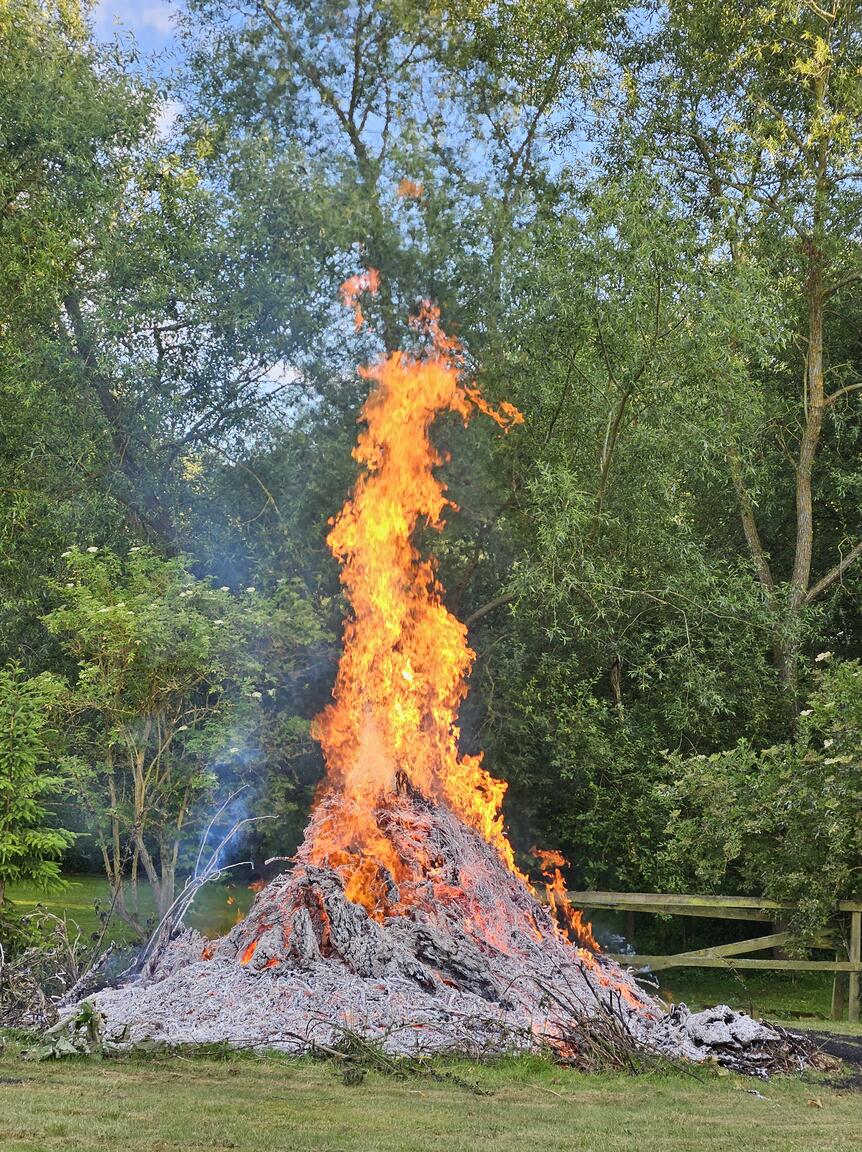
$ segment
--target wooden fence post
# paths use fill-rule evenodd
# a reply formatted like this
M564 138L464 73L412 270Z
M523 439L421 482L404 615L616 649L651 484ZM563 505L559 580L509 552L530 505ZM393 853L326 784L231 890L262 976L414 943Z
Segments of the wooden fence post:
M849 959L851 963L859 964L862 960L862 911L853 911L850 915L850 928ZM860 1016L860 972L849 972L848 1007L848 1021L853 1022L859 1022Z
M836 971L833 981L831 1008L831 1020L840 1021L844 1019L847 1007L848 973ZM840 948L835 953L836 962L841 962L848 958L846 951Z

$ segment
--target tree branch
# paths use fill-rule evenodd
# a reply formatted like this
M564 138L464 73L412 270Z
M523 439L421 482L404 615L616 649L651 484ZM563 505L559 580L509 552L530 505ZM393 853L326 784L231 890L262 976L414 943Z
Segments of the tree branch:
M253 469L242 461L232 457L222 448L217 444L208 440L203 441L214 451L218 453L233 466L237 467L248 474L255 481L262 491L266 499L265 507L271 505L279 519L284 519L279 506L271 492Z
M734 488L738 500L743 529L760 583L770 594L774 594L774 584L767 553L763 545L756 522L753 505L743 479L741 466L736 451L732 448L726 453Z
M844 572L862 555L862 541L860 541L828 572L814 585L810 588L804 599L805 604L811 603L843 576Z
M840 398L846 395L857 391L862 390L862 382L858 382L853 384L842 387L827 397L824 402L824 408L828 408Z
M499 607L514 602L517 598L517 594L513 592L508 592L497 597L487 602L464 619L464 624L469 628L485 616Z

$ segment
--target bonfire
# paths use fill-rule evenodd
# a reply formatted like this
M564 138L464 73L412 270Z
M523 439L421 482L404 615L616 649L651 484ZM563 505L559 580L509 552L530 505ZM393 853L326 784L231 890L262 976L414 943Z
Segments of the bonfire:
M222 940L210 942L183 930L135 980L91 997L105 1023L107 1037L122 1043L157 1040L170 1044L224 1042L294 1051L334 1047L348 1032L397 1055L455 1052L473 1055L543 1049L576 1064L635 1051L719 1062L758 1072L804 1059L804 1048L785 1034L723 1007L698 1015L665 1006L639 987L632 975L602 955L589 927L567 900L562 856L537 852L545 876L537 889L519 868L505 831L502 804L506 788L476 756L461 753L457 717L474 657L465 626L446 607L433 560L421 556L414 538L418 527L441 527L448 501L430 431L439 413L454 412L466 422L478 411L508 430L523 418L509 403L493 408L465 378L460 348L442 331L438 312L426 304L415 318L418 352L394 352L361 371L371 385L354 454L361 469L354 491L332 523L329 538L350 607L332 703L313 723L327 770L302 844L290 868L259 892L249 914ZM378 287L373 271L348 281L342 292L362 325L359 296Z

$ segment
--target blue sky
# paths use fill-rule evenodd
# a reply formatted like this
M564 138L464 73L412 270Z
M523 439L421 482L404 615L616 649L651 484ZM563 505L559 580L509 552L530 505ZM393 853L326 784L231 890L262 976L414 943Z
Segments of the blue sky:
M140 0L136 3L129 0L97 0L92 11L93 28L99 40L111 40L120 32L131 33L144 54L159 54L175 45L175 37L172 24L173 13L178 9L177 3L170 0Z
M179 8L179 0L140 0L136 3L125 0L96 0L91 13L92 26L97 40L110 41L117 37L126 40L131 36L140 50L146 70L150 75L166 74L179 60L177 40L173 20L174 14ZM157 117L157 129L160 135L167 137L178 115L182 110L181 104L174 100L165 100Z

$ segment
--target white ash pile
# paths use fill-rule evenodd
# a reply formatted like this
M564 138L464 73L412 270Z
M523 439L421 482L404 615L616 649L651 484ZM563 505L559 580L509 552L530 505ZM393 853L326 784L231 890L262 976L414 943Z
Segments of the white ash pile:
M106 1036L131 1044L145 1040L175 1045L223 1042L300 1052L336 1044L348 1029L378 1044L390 1054L410 1055L449 1052L478 1055L548 1047L576 1064L588 1055L598 1025L627 1047L697 1061L713 1059L741 1070L758 1072L804 1060L801 1047L779 1032L726 1008L691 1016L682 1006L671 1013L641 990L619 965L570 941L524 883L506 868L496 850L445 808L412 792L394 796L375 815L379 826L415 867L400 889L392 881L388 913L378 920L347 898L339 871L309 863L309 848L327 814L327 802L319 806L293 868L259 893L248 916L220 941L208 942L188 931L173 940L148 978L90 997L105 1020Z

